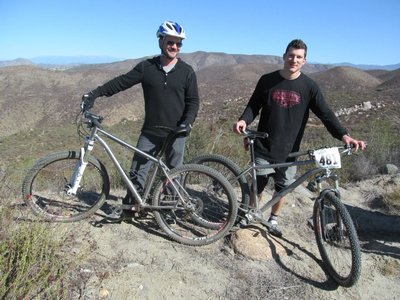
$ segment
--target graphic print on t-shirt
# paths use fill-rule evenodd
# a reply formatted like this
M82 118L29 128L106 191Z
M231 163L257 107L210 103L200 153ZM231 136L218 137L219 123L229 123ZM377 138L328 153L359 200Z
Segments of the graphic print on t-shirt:
M293 91L287 90L276 90L272 92L272 100L276 102L280 107L285 108L289 108L294 106L300 104L301 101L301 97L299 93Z

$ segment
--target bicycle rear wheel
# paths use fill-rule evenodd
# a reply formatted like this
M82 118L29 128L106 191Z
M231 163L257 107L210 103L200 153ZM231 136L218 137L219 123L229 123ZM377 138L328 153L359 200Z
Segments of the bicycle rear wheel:
M346 287L352 286L358 281L361 270L361 254L359 242L355 228L351 218L346 208L333 191L325 191L320 194L323 196L315 201L313 217L314 223L314 230L319 250L326 269L333 279L339 284Z
M154 213L157 222L162 230L170 237L174 240L184 244L198 246L213 243L227 234L233 225L235 221L237 213L237 200L236 195L228 181L219 173L212 169L206 166L192 164L188 164L174 169L168 174L168 178L162 178L154 190L153 199L153 206L160 206Z
M52 154L41 159L29 170L23 182L22 190L23 194L23 199L35 214L49 221L62 222L71 222L81 220L96 212L103 204L109 192L109 178L106 170L103 164L93 157L90 157L78 189L76 195L67 195L67 189L80 157L80 153L73 151Z
M239 211L238 216L239 218L247 212L250 200L250 190L248 182L244 174L240 175L242 171L238 165L228 158L224 156L216 154L211 154L209 155L205 155L199 156L193 159L190 163L205 165L211 167L219 172L228 180L239 197L238 198Z

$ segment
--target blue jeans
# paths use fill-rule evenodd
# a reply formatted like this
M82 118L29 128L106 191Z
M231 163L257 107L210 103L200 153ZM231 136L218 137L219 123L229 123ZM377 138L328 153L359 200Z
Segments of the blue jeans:
M139 154L135 153L133 158L132 163L129 174L131 180L137 189L139 193L144 191L146 179L149 171L153 163L144 157L140 156ZM168 146L164 154L165 158L165 162L167 166L171 169L179 166L183 164L183 160L185 147L185 137L177 137L173 143ZM146 153L150 155L155 156L162 146L165 140L165 138L142 133L139 138L137 144L137 148ZM129 190L127 194L130 194Z

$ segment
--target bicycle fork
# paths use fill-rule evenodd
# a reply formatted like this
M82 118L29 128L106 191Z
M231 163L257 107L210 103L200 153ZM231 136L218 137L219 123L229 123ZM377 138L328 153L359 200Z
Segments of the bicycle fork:
M325 196L326 194L332 192L338 197L340 197L338 190L334 189L325 189L320 194L320 196L315 200L318 201L320 213L320 221L319 219L320 224L321 234L324 241L328 243L333 242L341 242L342 238L345 233L345 227L343 223L340 215L335 206L331 204L329 200Z
M88 154L93 148L94 142L93 140L89 140L87 144L87 149L86 151L84 147L81 147L80 152L80 158L76 165L75 169L69 184L67 184L66 189L66 194L71 196L72 195L76 195L77 191L80 186L80 183L82 179L83 174L88 163Z

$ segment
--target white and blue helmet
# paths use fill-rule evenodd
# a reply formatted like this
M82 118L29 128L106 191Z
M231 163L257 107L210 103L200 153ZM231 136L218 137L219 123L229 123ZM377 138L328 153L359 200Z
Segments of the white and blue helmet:
M184 30L182 26L181 27L178 23L171 21L164 21L158 29L156 34L158 38L160 38L166 36L166 35L171 36L177 37L183 39L187 38Z

